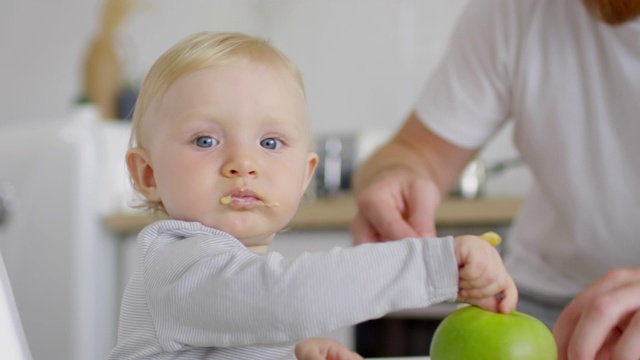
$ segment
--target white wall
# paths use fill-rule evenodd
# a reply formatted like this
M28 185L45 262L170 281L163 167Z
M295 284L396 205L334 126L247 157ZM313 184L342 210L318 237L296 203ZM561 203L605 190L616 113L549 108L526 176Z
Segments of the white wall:
M2 0L0 6L0 123L31 121L44 118L49 118L67 113L71 104L79 89L82 54L89 35L96 27L98 0L64 0L58 1L36 0Z
M129 79L139 81L156 58L174 42L192 32L206 30L230 30L247 32L268 38L298 64L305 78L313 123L317 132L352 131L365 127L395 128L406 114L428 74L440 57L455 19L466 0L215 0L150 0L143 3L142 9L124 23L119 32L119 49ZM30 121L64 115L81 91L81 70L84 53L91 36L97 30L102 2L98 0L3 0L0 4L0 21L2 28L0 66L1 74L0 123Z

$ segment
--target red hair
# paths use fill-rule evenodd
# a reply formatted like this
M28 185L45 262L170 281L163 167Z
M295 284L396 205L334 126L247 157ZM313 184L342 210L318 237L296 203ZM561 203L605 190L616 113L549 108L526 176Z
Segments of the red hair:
M634 19L640 14L640 0L583 0L588 10L595 16L605 23L612 25L618 25Z

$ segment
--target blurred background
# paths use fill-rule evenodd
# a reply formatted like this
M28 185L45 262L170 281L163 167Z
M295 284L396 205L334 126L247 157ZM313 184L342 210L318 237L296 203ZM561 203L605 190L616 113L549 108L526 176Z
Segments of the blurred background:
M305 78L314 127L317 131L358 130L364 126L392 128L404 117L427 76L438 60L446 44L450 30L465 1L407 0L330 0L326 1L294 0L148 0L131 2L133 6L115 31L114 43L123 67L123 80L136 84L140 82L155 59L170 46L187 35L199 31L241 31L261 36L268 39L298 64ZM65 115L82 90L84 61L92 39L101 29L105 2L98 0L62 0L54 2L38 0L6 0L0 3L2 22L2 87L0 123L31 121Z
M137 89L151 64L170 46L187 35L201 31L240 31L264 37L298 64L305 81L311 117L322 159L316 184L321 197L340 198L333 206L346 208L347 218L353 211L348 184L350 175L359 162L398 128L445 49L456 20L467 0L134 0L3 0L0 4L0 182L0 247L34 359L69 360L103 359L115 342L119 300L135 256L134 238L141 226L128 205L132 196L122 160L128 141L130 111ZM520 198L527 190L530 179L529 171L521 165L511 144L511 129L507 125L483 152L470 171L471 184L464 198ZM282 235L273 248L291 256L303 250L350 245L345 222L301 228ZM382 330L348 328L330 335L352 347L364 349L367 338ZM112 66L103 64L105 51L96 51L95 39L108 32ZM112 101L113 110L106 113L87 96L94 91ZM385 325L384 330L407 334L408 322ZM473 226L508 226L508 219L497 225L473 222ZM403 354L412 351L397 345L393 351ZM119 226L106 221L121 214ZM427 316L439 320L441 313ZM454 233L459 226L446 230Z

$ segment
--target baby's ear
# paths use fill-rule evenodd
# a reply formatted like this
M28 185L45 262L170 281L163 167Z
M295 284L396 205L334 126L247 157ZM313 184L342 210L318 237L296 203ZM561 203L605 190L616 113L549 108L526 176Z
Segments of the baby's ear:
M136 147L129 150L126 155L126 162L130 176L134 184L137 191L150 201L160 201L158 194L154 175L154 171L147 152L143 148Z
M314 173L319 161L319 158L316 152L309 152L307 155L307 162L304 186L302 190L305 191L313 178Z

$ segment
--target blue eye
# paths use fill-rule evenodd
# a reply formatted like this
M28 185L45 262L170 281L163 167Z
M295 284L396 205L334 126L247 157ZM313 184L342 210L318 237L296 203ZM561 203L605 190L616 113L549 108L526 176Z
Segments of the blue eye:
M260 145L264 148L273 150L279 148L282 144L280 141L274 138L266 138L260 141Z
M218 141L212 137L208 136L201 136L195 139L195 145L201 148L210 148L218 144Z

